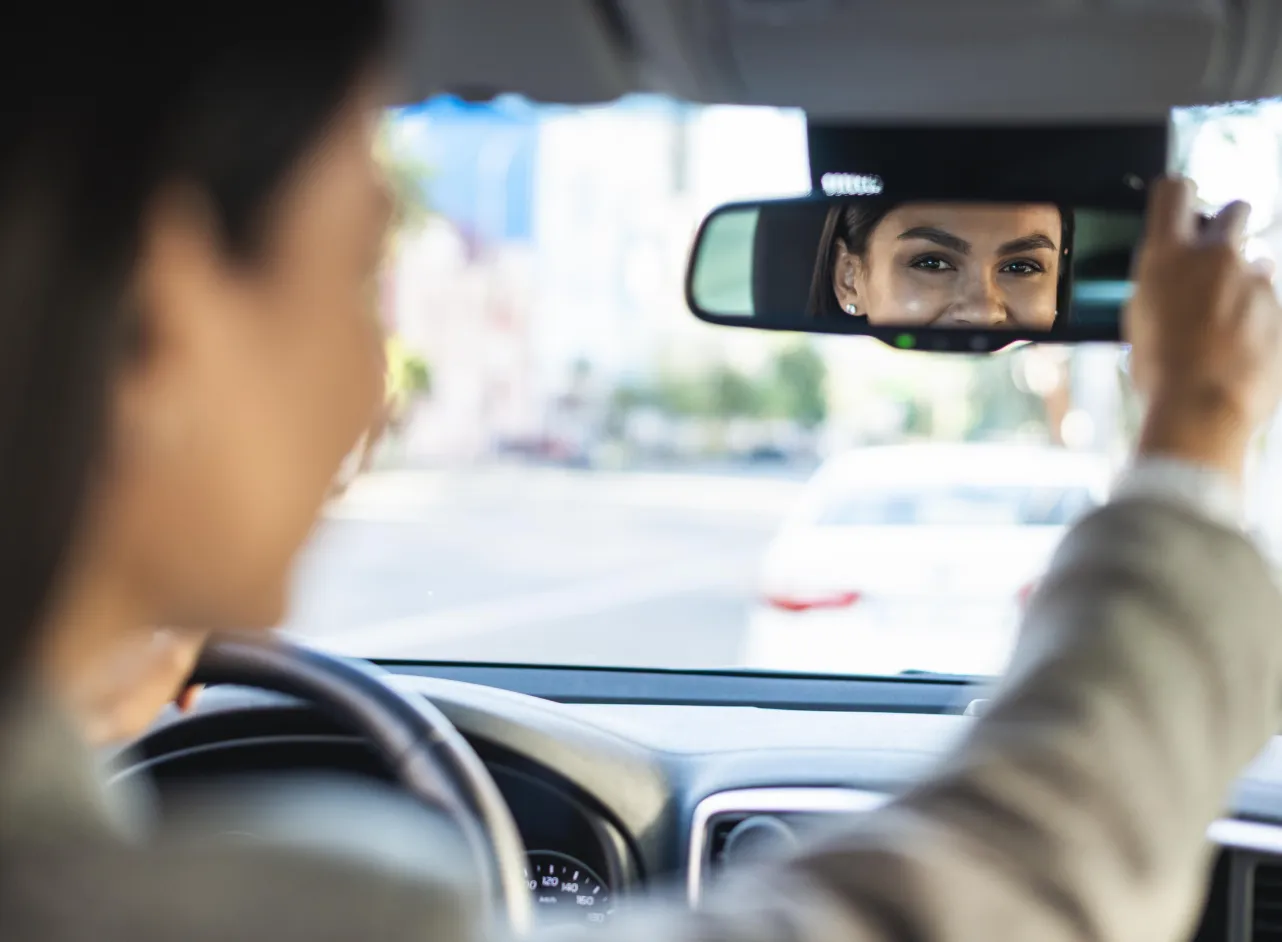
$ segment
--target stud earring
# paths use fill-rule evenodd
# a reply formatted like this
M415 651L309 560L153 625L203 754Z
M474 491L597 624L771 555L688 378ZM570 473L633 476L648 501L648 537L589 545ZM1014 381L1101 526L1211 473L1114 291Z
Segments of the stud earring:
M853 315L857 315L857 307L853 302L845 305L845 310L847 314Z

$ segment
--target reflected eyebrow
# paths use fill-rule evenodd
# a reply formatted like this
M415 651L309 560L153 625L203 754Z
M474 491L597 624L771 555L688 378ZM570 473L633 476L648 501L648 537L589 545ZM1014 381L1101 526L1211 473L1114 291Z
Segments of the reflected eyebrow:
M968 254L971 247L970 243L944 230L933 227L912 227L899 235L898 240L922 239L953 250L961 254Z
M1047 235L1040 233L1035 233L1030 235L1012 240L999 247L998 255L1007 255L1030 251L1037 249L1048 249L1054 252L1057 247L1054 241Z

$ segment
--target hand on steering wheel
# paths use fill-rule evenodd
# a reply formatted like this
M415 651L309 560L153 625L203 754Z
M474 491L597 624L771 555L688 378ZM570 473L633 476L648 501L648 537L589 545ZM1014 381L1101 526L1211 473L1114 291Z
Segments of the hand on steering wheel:
M402 694L383 681L377 669L271 638L219 639L207 645L197 666L194 681L207 684L223 683L260 688L299 697L361 735L378 754L407 792L445 815L459 828L479 865L487 898L496 900L511 932L522 936L531 926L533 907L525 877L526 850L510 812L492 777L473 749L436 707L423 698Z
M115 648L109 664L94 664L94 673L59 677L59 693L77 721L86 740L95 747L130 741L143 734L167 704L174 702L185 711L193 702L198 688L186 685L207 640L207 633L187 630L150 629L139 631L122 640Z

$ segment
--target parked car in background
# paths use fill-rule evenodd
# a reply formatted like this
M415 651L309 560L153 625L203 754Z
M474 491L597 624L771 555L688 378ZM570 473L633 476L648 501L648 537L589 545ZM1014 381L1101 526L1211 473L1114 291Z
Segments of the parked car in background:
M1038 446L930 443L857 449L831 458L816 474L767 550L745 644L745 667L782 671L885 674L916 671L956 674L1000 674L1008 660L1020 612L1067 526L1104 499L1111 476L1110 463L1101 455Z

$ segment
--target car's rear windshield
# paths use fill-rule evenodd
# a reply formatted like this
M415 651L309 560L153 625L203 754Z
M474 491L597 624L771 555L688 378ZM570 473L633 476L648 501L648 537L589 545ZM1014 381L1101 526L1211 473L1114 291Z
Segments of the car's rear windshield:
M834 499L823 508L817 521L820 526L843 527L878 526L1066 526L1096 503L1088 488L1003 486L952 486L928 488L875 489Z

